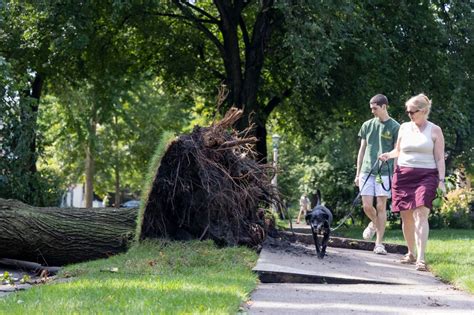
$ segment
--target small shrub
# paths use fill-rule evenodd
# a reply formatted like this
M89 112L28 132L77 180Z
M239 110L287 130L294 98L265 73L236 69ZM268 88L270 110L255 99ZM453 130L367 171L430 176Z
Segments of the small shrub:
M447 194L446 199L441 208L440 213L443 219L443 222L446 227L455 228L472 228L474 224L474 219L471 213L471 208L474 203L474 190L466 188L462 188L451 191Z
M429 218L428 218L430 229L438 229L447 227L445 225L443 216L441 212L441 208L437 208L433 207L433 208L430 212Z
M393 213L390 208L390 210L387 210L387 220L389 229L396 230L397 230L401 229L401 222L400 215L398 214Z
M433 201L432 205L432 209L430 212L429 219L428 217L430 229L431 228L440 228L447 227L444 222L443 220L443 216L441 212L441 209L444 203L444 194L442 190L438 188L436 191L436 197Z

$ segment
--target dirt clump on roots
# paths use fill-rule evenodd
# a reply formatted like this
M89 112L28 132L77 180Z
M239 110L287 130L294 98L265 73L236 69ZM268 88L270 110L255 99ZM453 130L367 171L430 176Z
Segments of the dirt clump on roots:
M145 200L140 239L164 237L179 240L202 239L211 239L220 245L237 245L243 244L255 247L260 246L268 234L274 232L274 218L264 209L280 199L270 183L275 170L271 165L261 163L255 160L256 154L253 149L257 139L249 135L251 127L239 133L231 127L242 115L242 110L231 108L222 119L208 127L196 126L190 134L181 135L169 145L160 162L148 194Z

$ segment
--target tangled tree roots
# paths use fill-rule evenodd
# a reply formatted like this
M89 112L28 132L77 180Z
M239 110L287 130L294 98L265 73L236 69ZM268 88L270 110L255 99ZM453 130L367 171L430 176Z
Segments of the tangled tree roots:
M263 242L266 234L273 226L273 218L269 220L262 209L279 199L269 183L274 169L269 165L254 161L255 153L252 148L257 139L247 136L249 128L239 134L230 127L241 117L243 111L231 108L222 120L208 127L195 127L191 134L183 135L172 142L162 158L145 201L139 239L161 237L181 240L210 238L220 245L229 245L244 244L256 247Z

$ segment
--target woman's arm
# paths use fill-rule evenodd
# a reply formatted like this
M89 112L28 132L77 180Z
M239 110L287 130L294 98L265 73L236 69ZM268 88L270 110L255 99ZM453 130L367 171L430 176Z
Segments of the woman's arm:
M446 190L444 180L445 182L445 145L444 136L442 131L440 127L435 125L433 128L434 153L434 160L435 160L438 172L439 185L437 186L445 192Z
M393 158L398 158L398 157L400 153L400 144L403 132L402 131L404 127L404 124L402 124L399 131L397 141L393 150L389 152L382 153L379 157L380 160L385 161L386 161Z

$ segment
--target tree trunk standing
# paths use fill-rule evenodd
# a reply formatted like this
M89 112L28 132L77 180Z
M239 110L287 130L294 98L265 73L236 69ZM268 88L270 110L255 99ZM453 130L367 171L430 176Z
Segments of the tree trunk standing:
M257 159L266 161L267 157L267 145L266 140L267 136L266 123L271 111L267 113L261 110L257 100L257 94L259 87L259 81L264 63L266 43L271 34L271 11L270 9L273 5L273 0L262 1L262 6L253 26L253 32L250 38L243 20L241 20L241 15L244 4L240 2L233 8L222 5L218 5L219 1L215 1L221 15L223 25L235 25L235 27L226 27L222 28L226 56L225 60L239 60L239 67L225 67L227 73L227 77L231 80L229 83L233 97L228 100L230 106L234 105L240 108L244 109L244 114L237 126L241 131L251 124L255 122L255 128L254 133L258 140L256 147L258 155ZM245 69L243 75L241 70L240 51L237 49L228 49L228 47L239 47L239 41L237 25L240 25L245 46ZM233 40L233 44L226 44L226 37L229 41ZM231 65L238 64L234 61ZM232 12L226 12L225 8Z
M93 184L95 169L95 142L97 122L97 113L96 106L94 103L92 110L92 115L88 130L88 141L86 149L85 178L86 176L85 191L85 208L92 208L93 199L94 191Z
M36 73L30 88L25 91L21 107L21 118L22 129L20 137L17 141L15 151L20 152L19 158L22 160L22 168L27 175L28 173L28 183L29 197L27 198L30 202L41 205L45 203L40 193L38 193L38 187L36 179L37 168L36 165L37 158L36 145L36 138L37 120L39 105L44 79L40 74Z
M67 208L43 208L33 207L14 200L0 199L0 258L8 258L32 261L49 265L60 265L107 257L125 251L133 238L135 232L137 209L127 209L99 208L89 209Z
M257 124L253 134L259 139L256 146L258 160L266 160L267 155L266 140L266 122L276 103L270 108L263 108L258 102L257 97L265 55L265 50L271 34L271 28L274 0L262 0L260 4L260 10L255 20L250 37L242 13L249 2L240 0L236 1L214 0L215 5L219 13L220 20L189 3L174 2L186 17L215 44L222 56L225 72L226 84L230 90L226 101L228 107L235 106L245 110L242 119L237 124L237 129L243 130L252 123ZM207 19L207 23L216 24L221 32L223 42L215 36L209 28L192 12L197 12L204 15ZM242 62L242 55L240 47L245 47L244 54L245 62ZM239 41L242 36L243 45Z
M36 163L36 134L37 116L39 107L39 103L42 91L44 81L41 75L37 73L33 81L31 89L30 97L34 99L31 103L31 125L33 133L31 138L30 147L30 154L31 158L29 162L29 169L32 174L35 174L37 170Z
M257 124L256 129L256 136L259 140L256 144L256 150L259 154L259 156L263 163L267 163L267 153L268 155L267 149L267 145L266 141L262 141L262 139L266 140L267 132L265 125L266 124L261 125Z
M116 208L119 208L121 203L122 198L122 194L120 190L120 185L121 155L120 151L115 150L114 161L113 165L115 185L115 194L113 206ZM114 131L114 136L113 138L115 143L115 147L118 148L120 147L119 142L119 138L120 128L118 122L117 115L114 114L112 118L112 127Z
M83 205L87 208L92 208L93 200L93 187L94 165L94 159L92 149L89 143L86 148L86 152L85 175L86 179L85 184L85 205Z
M120 172L118 163L118 159L114 167L115 183L115 208L119 208L121 203L120 181Z
M269 110L258 103L257 95L259 88L259 84L262 71L264 64L266 45L269 41L271 34L272 13L271 8L274 4L273 0L262 1L262 6L254 24L251 41L247 45L245 57L245 79L242 99L243 99L247 115L255 114L255 119L254 123L256 124L255 135L259 140L256 145L256 149L260 156L258 158L266 162L267 156L266 136L267 137L266 123L269 116L274 107Z
M223 4L226 2L215 1L217 7L221 15L222 22L221 32L223 33L225 53L224 62L226 63L230 61L230 66L225 67L231 91L229 94L228 105L244 109L244 115L237 125L238 129L242 130L249 126L251 123L255 123L256 127L254 133L258 140L256 150L258 154L257 159L265 161L267 157L266 138L267 134L266 129L266 124L269 114L263 112L258 105L257 94L259 87L259 81L264 63L264 55L267 42L271 34L271 12L270 8L274 5L273 0L262 1L261 9L256 18L253 28L251 39L248 33L246 27L241 18L241 14L245 4L242 2L237 2L234 7ZM241 29L245 47L245 66L244 73L242 73L241 63L240 57L238 27L239 23Z
M218 24L223 37L223 56L224 66L226 73L227 83L231 86L228 97L228 101L229 107L234 106L241 108L242 102L241 94L243 81L242 64L240 53L238 30L239 20L242 8L236 4L235 7L230 3L226 1L214 1L221 17L221 23Z

